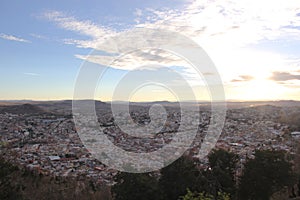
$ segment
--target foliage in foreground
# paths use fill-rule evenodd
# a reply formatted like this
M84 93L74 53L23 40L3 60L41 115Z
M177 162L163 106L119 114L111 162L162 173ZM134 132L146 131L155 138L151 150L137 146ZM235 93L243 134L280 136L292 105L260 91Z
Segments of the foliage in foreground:
M184 196L180 197L180 200L214 200L215 198L214 199L213 195L203 193L202 191L201 193L195 192L191 192L188 188L187 190L187 194ZM230 200L230 195L226 194L227 193L222 193L218 192L218 196L216 200Z
M268 200L275 193L287 186L292 186L295 182L295 176L292 172L292 167L290 163L286 158L286 153L281 151L265 150L256 151L254 159L248 159L244 166L243 174L240 178L238 187L236 187L235 171L237 162L237 157L235 154L221 150L214 150L209 156L209 169L199 169L195 163L186 157L182 157L170 165L160 171L161 175L154 175L150 173L146 174L131 174L121 173L115 178L117 183L112 187L112 191L116 200L152 199L163 200L196 200L232 200L236 199L249 200Z
M276 192L281 190L286 186L292 186L295 182L295 176L292 171L292 167L290 163L286 159L285 153L282 151L265 150L263 151L256 151L254 159L250 159L246 162L240 182L239 189L239 199L252 200L269 200L272 195Z
M119 173L115 178L116 184L112 187L112 191L114 195L114 199L119 200L125 200L129 199L134 200L149 200L158 199L159 196L158 191L157 184L157 180L149 173L140 174L128 173Z

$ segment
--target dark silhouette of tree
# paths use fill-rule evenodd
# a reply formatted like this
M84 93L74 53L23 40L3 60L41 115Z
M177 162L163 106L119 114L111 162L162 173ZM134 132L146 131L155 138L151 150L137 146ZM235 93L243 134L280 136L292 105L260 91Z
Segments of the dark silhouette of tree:
M159 187L162 192L161 191L162 197L162 199L172 200L176 200L181 196L185 195L188 187L191 191L195 191L199 185L198 182L200 174L198 169L197 169L195 164L191 160L184 156L183 156L177 160L170 165L166 167L161 170L161 176L159 180Z
M201 170L197 167L193 161L186 157L182 157L170 165L165 168L161 170L161 177L159 181L159 187L162 191L163 199L177 199L187 193L186 192L187 188L192 192L201 193L204 195L213 195L214 198L217 199L219 194L223 194L225 193L231 196L235 196L236 190L234 175L238 158L235 154L228 152L224 150L214 150L208 155L210 168L206 170Z
M204 194L205 193L192 192L188 189L187 188L187 193L183 196L180 197L180 200L212 200L213 198L213 196L212 195Z
M230 196L228 194L224 193L220 193L219 191L218 196L217 198L214 198L214 196L209 194L206 194L202 192L198 193L199 192L191 192L188 188L187 190L187 194L185 195L180 197L180 200L230 200Z
M235 196L236 190L235 175L236 165L238 160L238 156L236 154L226 151L222 149L217 149L219 150L214 150L210 153L208 157L209 161L210 169L206 174L207 178L208 176L210 181L214 184L213 189L214 187L214 190L212 194L216 197L217 197L218 192L224 192L231 195L232 197Z
M238 193L239 199L248 200L269 200L272 194L280 190L286 186L291 186L294 182L294 178L292 170L291 165L285 158L285 152L281 151L265 150L259 150L255 152L255 158L247 161L245 165L243 174L240 180L239 189Z
M200 170L194 162L188 158L183 156L173 163L165 168L161 169L161 174L159 180L152 173L142 174L120 173L115 177L116 184L112 186L112 191L116 200L125 200L129 199L134 200L141 199L150 200L178 200L179 198L186 199L231 199L254 200L269 200L273 193L279 191L285 187L294 184L295 177L292 171L291 163L287 161L288 156L284 152L267 150L261 151L255 151L255 159L248 159L244 167L244 171L239 183L239 188L236 187L235 178L235 172L238 156L230 152L222 150L214 150L208 155L209 164L209 168Z
M140 199L147 200L154 200L159 198L159 195L157 185L157 180L152 174L148 173L141 174L127 173L126 173L121 172L116 175L115 180L116 184L112 186L112 192L115 200L142 200Z
M18 171L19 169L11 164L7 162L2 158L0 158L0 199L5 200L9 200L22 199L20 194L18 191L18 187L17 185L12 183L11 181L12 177L11 179L12 174Z

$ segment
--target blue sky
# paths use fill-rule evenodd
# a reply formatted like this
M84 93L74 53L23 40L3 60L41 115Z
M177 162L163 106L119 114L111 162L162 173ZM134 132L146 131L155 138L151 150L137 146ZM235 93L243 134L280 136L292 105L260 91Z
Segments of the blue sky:
M215 64L222 79L227 99L243 100L290 99L300 100L300 0L252 1L194 1L190 0L182 1L177 0L155 1L128 0L122 1L85 1L81 0L55 1L40 1L36 0L20 1L0 1L0 72L1 76L0 99L32 99L36 100L69 99L73 97L74 84L79 70L83 63L92 62L97 64L101 67L106 67L102 60L90 60L87 56L106 38L112 37L136 27L153 28L160 28L177 32L190 38L201 46L208 54ZM169 67L185 77L195 92L196 99L209 99L209 94L200 77L192 73L188 66L165 52L142 50L142 53L134 53L125 56L115 65L110 67L94 98L111 101L115 85L124 74L135 70L134 66L159 64L165 67ZM155 100L174 100L167 91L156 87L147 87L137 93L132 100L138 101ZM142 77L146 77L147 73L152 74L153 70L162 71L157 66L152 69L144 69Z

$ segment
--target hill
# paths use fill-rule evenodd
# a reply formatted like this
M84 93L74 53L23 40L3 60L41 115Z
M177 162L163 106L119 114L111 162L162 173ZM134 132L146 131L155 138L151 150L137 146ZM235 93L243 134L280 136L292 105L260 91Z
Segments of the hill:
M20 105L14 105L4 106L0 106L0 113L4 113L19 114L41 114L48 113L48 112L38 106L30 104L24 104Z

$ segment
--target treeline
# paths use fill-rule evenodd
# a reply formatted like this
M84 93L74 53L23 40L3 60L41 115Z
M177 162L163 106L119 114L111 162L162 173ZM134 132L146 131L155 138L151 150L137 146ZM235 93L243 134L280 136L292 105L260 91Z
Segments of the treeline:
M101 199L107 200L111 199L110 188L107 186L97 185L92 182L88 180L79 180L75 178L66 177L62 177L46 176L35 172L29 169L16 166L6 161L0 157L0 200L70 200L68 199L77 200L94 200Z
M241 167L238 156L230 152L223 150L214 150L209 154L207 167L203 168L187 157L182 157L170 165L162 169L158 172L140 174L126 173L118 173L115 177L115 183L110 190L108 187L100 187L87 180L80 181L66 178L44 176L40 174L35 174L31 171L14 166L0 158L0 199L74 199L94 199L137 200L269 200L272 196L274 200L282 200L290 195L290 197L300 196L299 189L292 187L297 183L299 187L299 176L295 171L299 172L298 168L300 160L294 159L285 152L281 151L265 150L256 151L253 159L247 159L242 168L242 173L238 176L237 169ZM289 193L285 192L289 189Z
M247 160L243 167L241 176L236 176L236 170L239 163L238 156L230 152L223 150L215 150L208 155L209 164L207 168L199 168L196 163L186 157L182 157L170 165L164 168L160 172L152 173L137 174L127 173L119 173L115 178L116 184L112 186L113 199L118 200L176 200L180 199L185 200L268 200L276 193L292 187L299 180L296 174L292 170L292 165L286 153L282 151L262 150L255 152L255 158ZM292 191L290 196L297 196L296 192ZM282 200L282 196L277 198Z
M293 108L293 110L283 111L282 110L278 118L278 122L280 123L289 125L290 130L293 131L300 131L300 110L297 106L296 108Z

